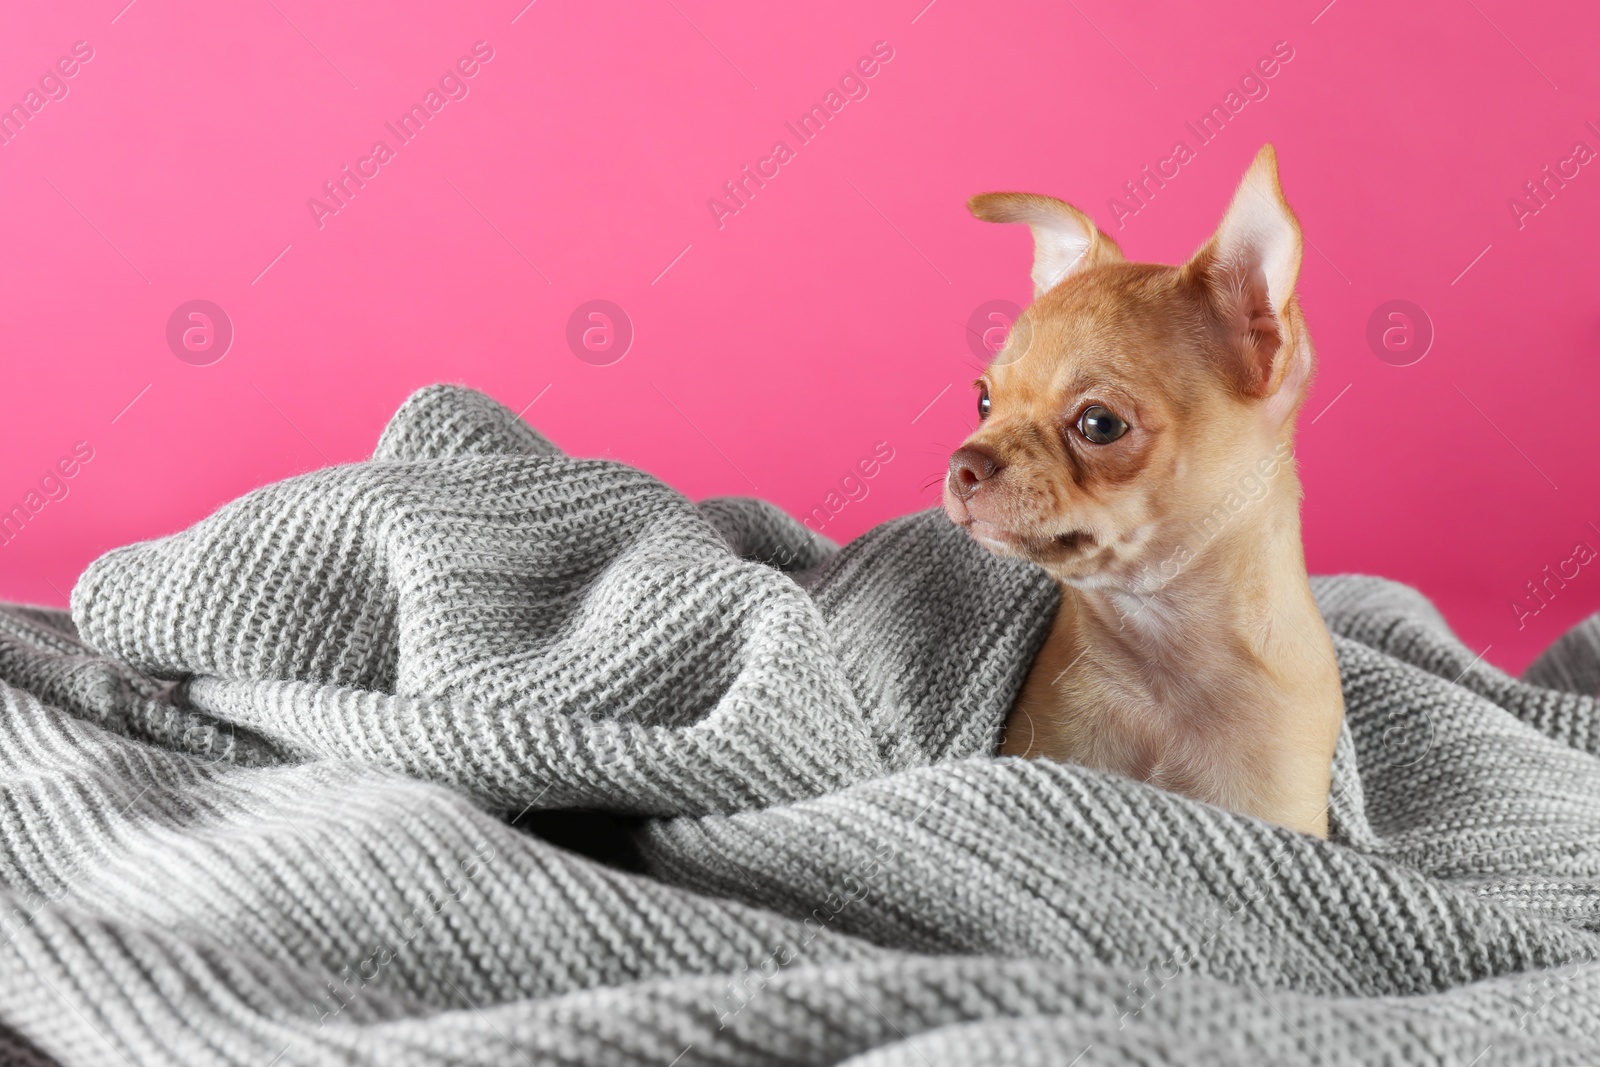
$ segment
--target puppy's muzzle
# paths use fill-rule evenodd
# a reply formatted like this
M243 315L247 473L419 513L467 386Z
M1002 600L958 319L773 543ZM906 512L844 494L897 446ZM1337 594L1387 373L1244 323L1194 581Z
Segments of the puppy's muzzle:
M1005 466L996 454L985 446L977 444L968 444L957 450L951 457L947 482L951 492L962 501L970 499L984 483L994 478Z

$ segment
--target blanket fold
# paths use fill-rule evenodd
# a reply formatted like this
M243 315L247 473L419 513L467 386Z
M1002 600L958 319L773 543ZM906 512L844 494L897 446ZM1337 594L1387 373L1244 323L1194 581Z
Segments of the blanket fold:
M1569 1063L1600 1057L1600 733L1600 616L1563 638L1519 681L1480 661L1418 592L1371 577L1313 579L1335 645L1348 709L1329 800L1333 840L1321 842L1122 778L1071 765L993 757L1000 727L1054 614L1058 594L1040 570L985 554L935 512L894 520L841 548L763 502L724 497L695 504L644 473L612 462L572 459L487 396L435 385L404 403L368 460L263 486L180 534L108 552L73 588L72 612L0 607L0 1054L88 1063L974 1064L1156 1063ZM518 816L573 807L627 815L639 870L621 870L518 829Z

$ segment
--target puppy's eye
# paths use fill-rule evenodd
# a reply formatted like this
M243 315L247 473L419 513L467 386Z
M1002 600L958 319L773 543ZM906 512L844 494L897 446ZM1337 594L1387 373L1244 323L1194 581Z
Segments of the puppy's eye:
M980 385L977 405L978 413L980 420L987 419L990 413L991 405L990 395L987 386Z
M1093 444L1108 444L1123 436L1129 428L1127 423L1113 412L1101 405L1092 405L1083 412L1077 424L1077 429L1084 438Z

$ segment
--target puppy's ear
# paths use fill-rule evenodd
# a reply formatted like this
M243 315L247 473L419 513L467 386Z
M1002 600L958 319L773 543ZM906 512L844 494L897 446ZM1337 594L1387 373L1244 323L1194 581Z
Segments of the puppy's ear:
M1281 191L1273 146L1263 146L1243 179L1216 233L1183 268L1190 279L1203 288L1214 320L1223 334L1228 351L1226 370L1243 395L1263 399L1270 398L1275 412L1286 416L1296 406L1310 376L1311 349L1292 303L1303 251L1300 227Z
M979 194L968 201L968 209L980 220L1003 223L1026 223L1032 231L1035 245L1035 258L1031 273L1036 298L1070 275L1093 266L1122 261L1123 256L1115 241L1101 232L1087 215L1063 201L1043 195L1011 192Z

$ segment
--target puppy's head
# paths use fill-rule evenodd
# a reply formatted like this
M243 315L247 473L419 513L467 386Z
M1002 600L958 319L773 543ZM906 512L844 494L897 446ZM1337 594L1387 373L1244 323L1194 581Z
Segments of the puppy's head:
M947 514L990 550L1036 561L1064 582L1083 587L1147 587L1171 575L1173 558L1199 549L1195 542L1236 522L1240 509L1270 492L1269 477L1294 482L1286 445L1313 370L1311 345L1294 294L1302 250L1300 229L1280 190L1272 147L1266 146L1249 169L1214 236L1183 266L1130 263L1084 213L1054 198L1016 192L975 196L968 208L985 221L1027 223L1033 232L1035 298L977 384L980 425L951 459L943 497Z

